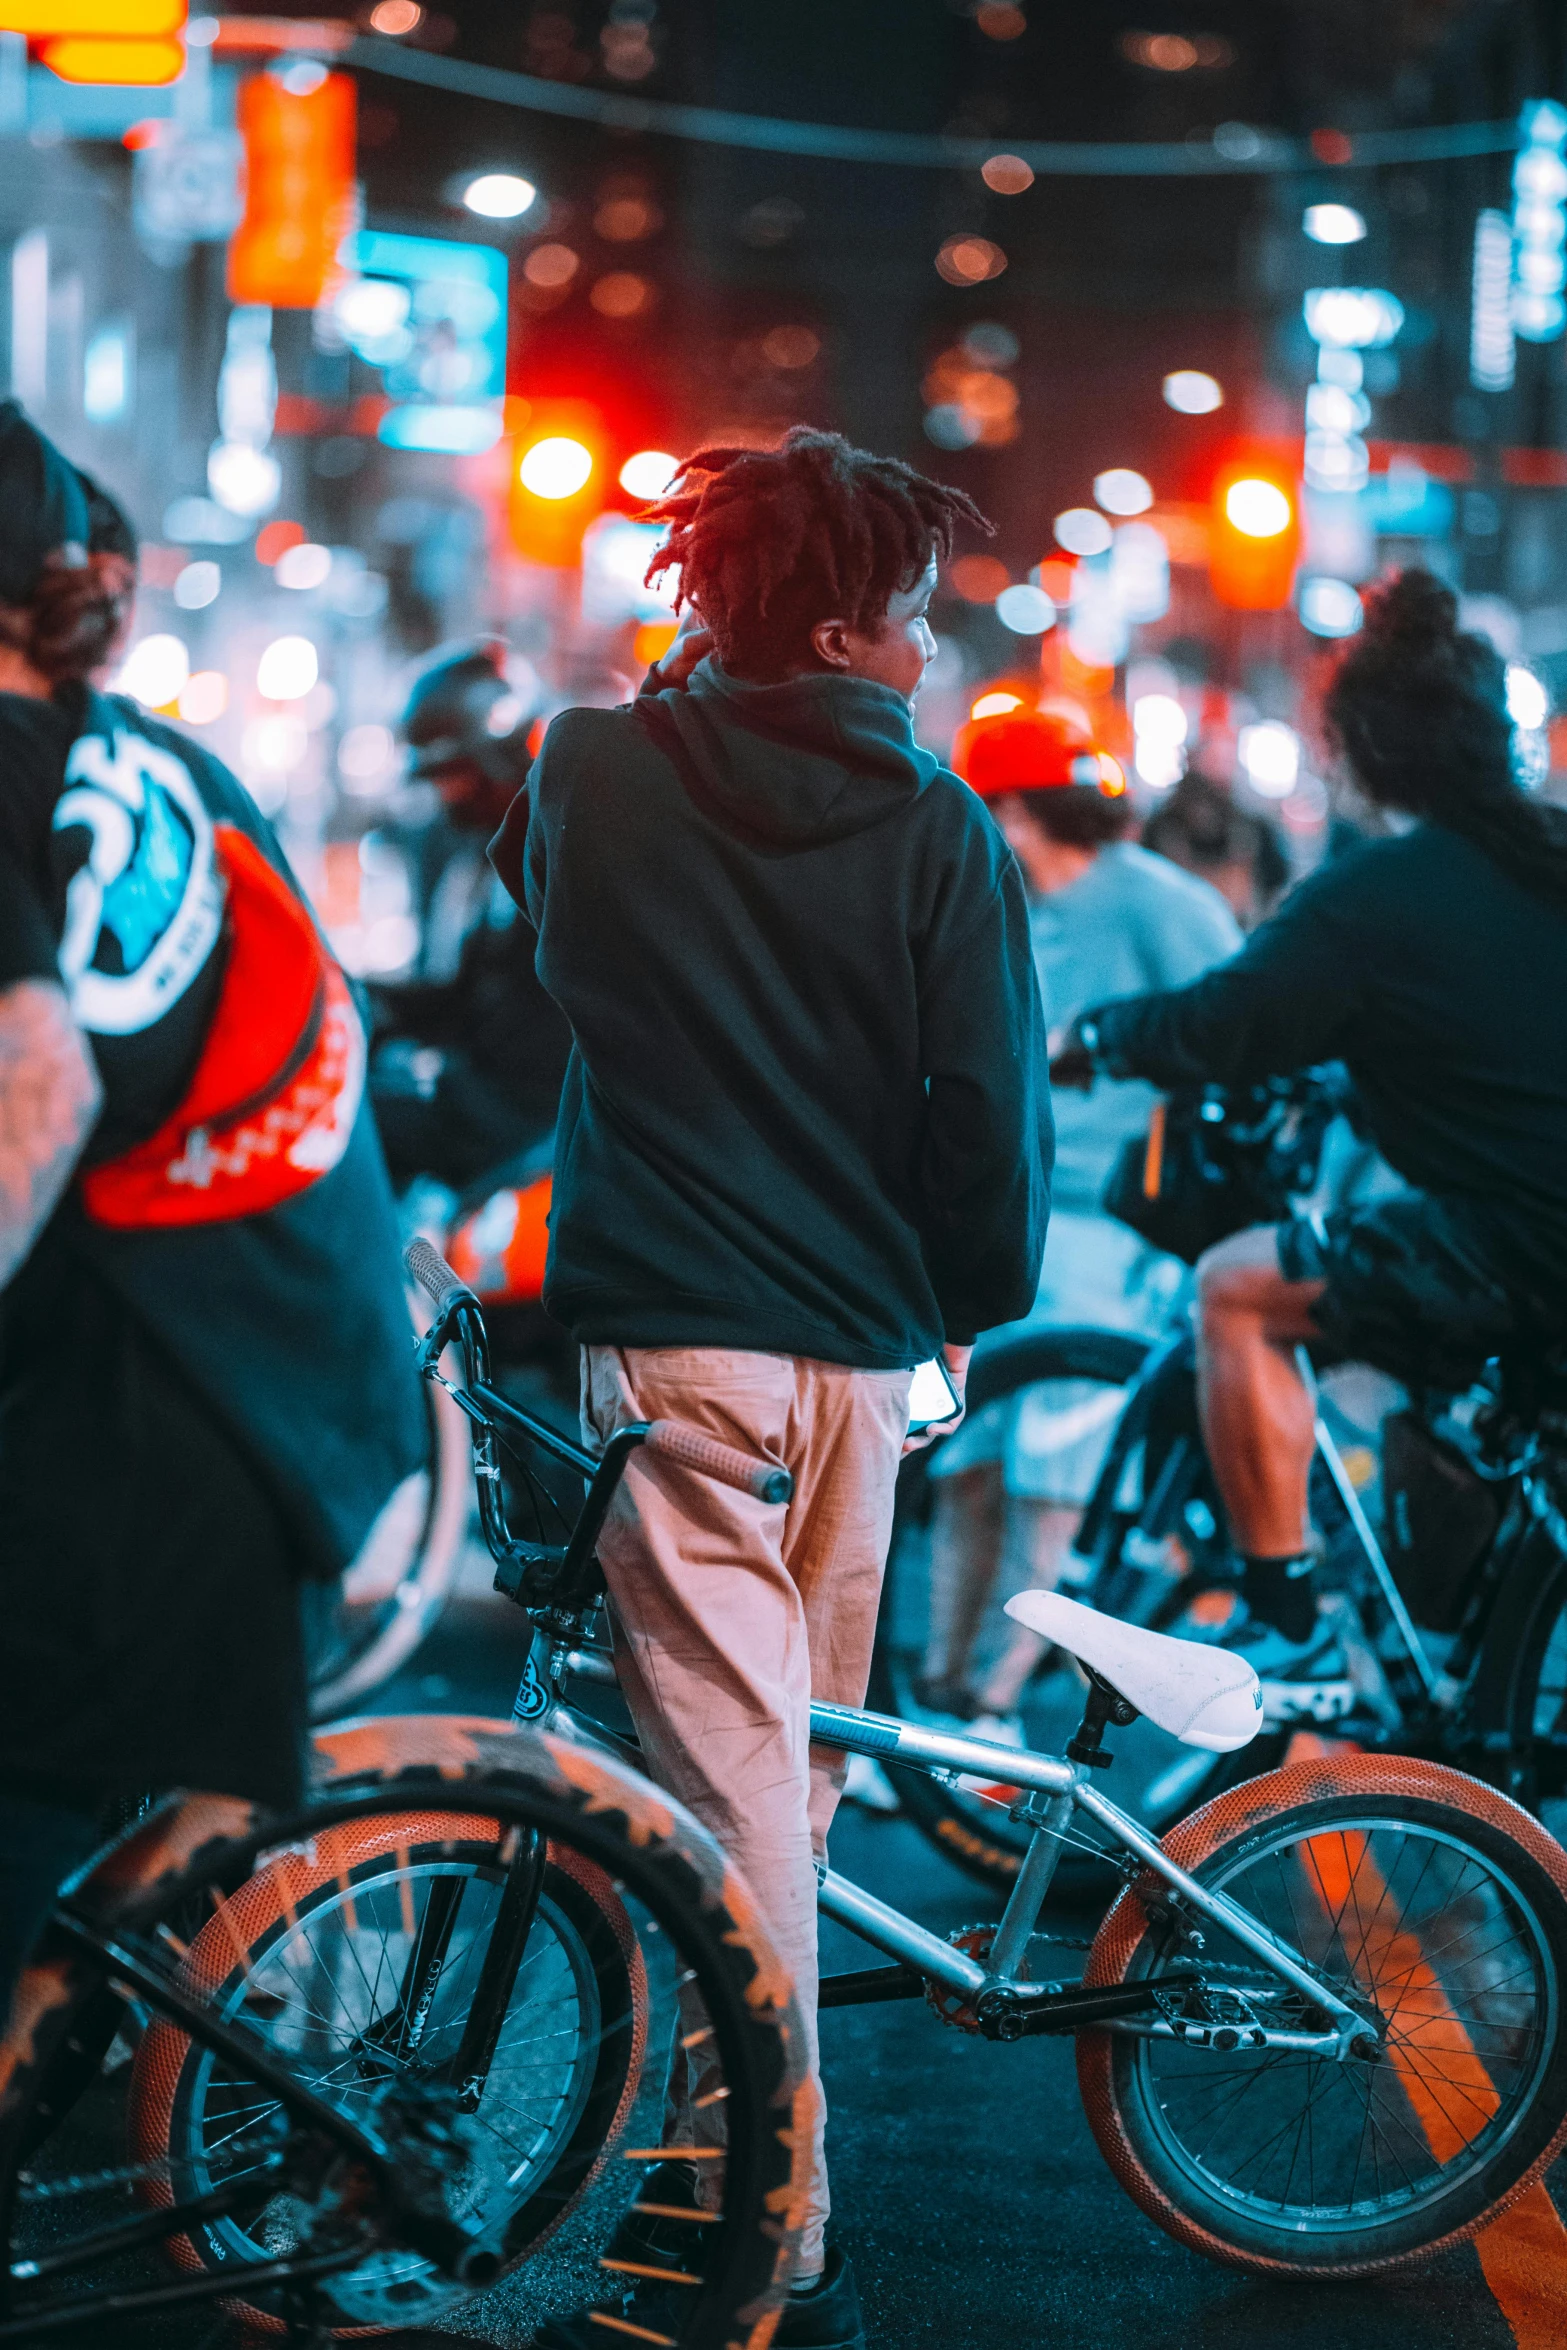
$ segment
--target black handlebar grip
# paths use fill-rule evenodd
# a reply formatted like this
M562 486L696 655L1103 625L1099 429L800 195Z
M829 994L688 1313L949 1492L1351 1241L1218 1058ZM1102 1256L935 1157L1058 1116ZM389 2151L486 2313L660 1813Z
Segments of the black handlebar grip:
M428 1293L434 1303L437 1319L442 1319L453 1307L467 1303L479 1308L480 1301L429 1241L421 1236L409 1243L404 1251L403 1261L408 1275Z
M787 1503L793 1496L794 1484L790 1471L722 1443L708 1435L675 1422L657 1420L649 1425L645 1441L647 1447L768 1504Z

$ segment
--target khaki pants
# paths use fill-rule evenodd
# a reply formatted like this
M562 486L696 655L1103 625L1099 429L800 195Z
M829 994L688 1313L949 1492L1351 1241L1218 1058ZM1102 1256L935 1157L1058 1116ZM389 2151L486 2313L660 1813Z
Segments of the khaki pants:
M800 2257L806 2273L820 2265L828 2203L817 2049L816 1871L847 1768L844 1758L809 1751L809 1700L863 1704L907 1410L908 1372L865 1372L796 1357L713 1349L588 1349L583 1360L583 1424L590 1443L632 1420L675 1419L789 1468L796 1488L788 1506L766 1505L677 1464L634 1456L600 1540L621 1680L652 1777L706 1824L750 1883L776 1947L795 1979L817 2093L812 2187ZM718 2105L702 2103L718 2082L709 2040L684 2049L690 2019L683 2017L671 2065L666 2144L711 2142Z

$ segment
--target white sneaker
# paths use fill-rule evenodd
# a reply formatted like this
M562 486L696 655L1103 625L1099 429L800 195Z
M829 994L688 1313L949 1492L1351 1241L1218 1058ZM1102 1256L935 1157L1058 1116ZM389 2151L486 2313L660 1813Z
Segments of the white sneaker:
M1332 1624L1319 1620L1306 1642L1292 1642L1271 1626L1255 1619L1223 1642L1225 1650L1247 1659L1259 1676L1265 1727L1307 1722L1320 1726L1342 1720L1354 1710L1356 1693L1344 1652Z

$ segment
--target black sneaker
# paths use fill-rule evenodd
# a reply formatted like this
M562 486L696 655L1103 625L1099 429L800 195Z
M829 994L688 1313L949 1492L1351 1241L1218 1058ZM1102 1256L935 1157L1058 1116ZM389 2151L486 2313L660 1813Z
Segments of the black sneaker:
M851 2263L839 2247L829 2245L822 2279L810 2292L789 2294L773 2337L773 2350L866 2350L863 2314Z

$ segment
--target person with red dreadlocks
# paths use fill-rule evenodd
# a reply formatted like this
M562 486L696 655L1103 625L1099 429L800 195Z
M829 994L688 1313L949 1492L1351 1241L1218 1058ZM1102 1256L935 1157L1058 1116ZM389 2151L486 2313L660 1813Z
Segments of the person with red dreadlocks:
M601 1544L620 1672L650 1772L710 1827L748 1877L797 1986L809 2038L814 2165L797 2285L774 2339L787 2350L857 2350L864 2332L848 2261L823 2239L828 2206L815 2045L816 1876L842 1773L808 1753L809 1700L863 1703L913 1366L942 1351L960 1389L975 1334L1029 1309L1043 1253L1053 1141L1042 1018L1019 868L980 799L914 740L911 706L934 649L925 611L958 525L984 525L968 498L832 435L796 428L775 451L709 448L690 458L654 517L670 528L653 570L678 572L686 627L631 708L558 716L491 855L538 934L537 971L575 1035L558 1131L546 1304L584 1346L584 1423L596 1443L624 1423L670 1417L790 1470L794 1500L771 1507L681 1469L631 1467ZM627 2275L675 2266L692 2223L645 2212L701 2209L713 2182L677 2159L665 2164L620 2232ZM716 2113L711 2035L683 2023L670 2079L666 2145L707 2143ZM646 2276L622 2301L546 2325L541 2350L602 2341L601 2320L656 2338L666 2285Z

